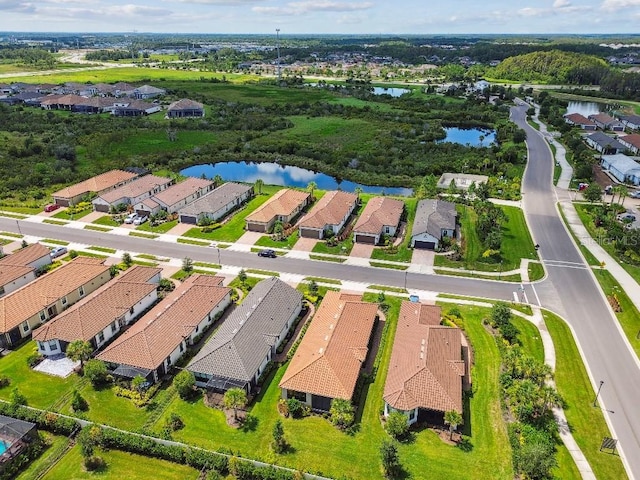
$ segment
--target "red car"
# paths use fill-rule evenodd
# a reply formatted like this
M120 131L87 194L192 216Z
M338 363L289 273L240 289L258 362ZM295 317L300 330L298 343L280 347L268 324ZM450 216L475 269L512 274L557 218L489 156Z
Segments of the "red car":
M46 206L45 205L44 211L46 212L50 212L54 211L59 208L60 208L60 205L56 204L50 204Z

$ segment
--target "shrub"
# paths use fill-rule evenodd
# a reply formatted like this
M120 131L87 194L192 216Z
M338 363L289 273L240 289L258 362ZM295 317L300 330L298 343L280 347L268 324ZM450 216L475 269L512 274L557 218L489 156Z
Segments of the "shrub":
M149 402L150 398L149 396L139 391L125 388L118 386L114 386L113 391L114 395L132 400L135 406L139 408L146 406Z
M88 378L94 388L101 385L105 383L107 379L107 370L106 365L102 360L93 359L86 362L84 366L84 376Z
M34 368L36 366L43 360L43 356L37 352L34 352L28 356L26 360L28 365L30 368Z
M172 431L176 431L182 429L185 425L182 419L179 415L175 413L171 413L170 417L166 419L166 426L172 430Z
M88 410L89 406L87 402L81 395L78 391L74 389L72 395L71 406L74 412L83 412Z
M396 439L400 439L405 437L409 430L409 426L407 416L400 412L394 411L388 415L386 421L385 425L385 429L387 433Z
M17 387L15 387L11 390L10 397L10 405L13 406L27 405L27 398L21 393Z
M272 432L272 437L271 447L274 452L279 454L284 452L287 447L287 442L284 435L284 428L281 420L279 418L274 425Z
M289 414L292 418L300 418L304 416L304 410L305 405L296 398L290 398L286 400L287 410Z
M381 460L385 478L397 478L402 471L402 467L400 463L397 446L395 442L385 439L382 443L380 449Z
M353 406L349 400L335 398L331 401L330 414L332 424L337 426L342 429L346 429L352 425L355 419Z
M9 384L10 386L11 381L9 377L5 375L0 375L0 388L3 388L8 386Z
M76 250L70 250L69 253L69 257L72 259L76 258L79 254Z
M182 370L174 377L173 384L177 391L181 399L187 399L191 397L194 393L195 381L195 376L191 371L187 370Z

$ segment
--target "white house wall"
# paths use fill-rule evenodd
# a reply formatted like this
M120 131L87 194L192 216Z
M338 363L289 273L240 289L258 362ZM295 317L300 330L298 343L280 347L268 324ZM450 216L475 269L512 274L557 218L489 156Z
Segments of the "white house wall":
M35 272L32 271L25 275L11 282L4 285L4 293L0 297L10 293L27 284L36 279Z
M436 247L439 243L439 239L427 233L423 233L423 234L416 235L411 238L411 247L413 247L414 246L416 241L433 242L435 242Z

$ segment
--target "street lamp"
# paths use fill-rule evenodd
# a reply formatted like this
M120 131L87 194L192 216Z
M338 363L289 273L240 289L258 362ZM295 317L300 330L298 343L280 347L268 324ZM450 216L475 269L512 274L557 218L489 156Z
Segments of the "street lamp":
M221 267L222 266L220 256L220 251L219 247L216 247L217 254L218 260L218 265Z
M593 406L596 407L597 405L597 401L602 387L604 383L605 382L601 380L599 383L599 386L596 395L594 399Z
M406 291L407 287L407 279L408 271L405 270L404 281L404 288Z
M19 221L20 220L16 219L16 222L19 234L22 235L20 226Z

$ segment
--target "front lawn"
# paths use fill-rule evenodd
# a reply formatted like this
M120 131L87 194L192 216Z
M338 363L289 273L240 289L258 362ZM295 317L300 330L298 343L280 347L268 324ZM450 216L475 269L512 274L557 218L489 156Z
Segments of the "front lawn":
M168 221L155 226L151 226L151 222L146 222L140 226L136 227L136 230L150 232L156 234L163 234L167 232L173 228L178 224L178 220Z
M68 210L63 210L56 213L51 217L66 220L78 220L92 212L92 208L87 208L87 209L73 213L74 214L69 214Z
M114 219L111 215L105 215L101 217L100 217L92 222L91 223L105 226L116 227L120 226L121 224L115 220Z
M47 480L70 480L93 479L97 478L118 480L122 479L133 480L146 480L150 479L159 480L191 479L195 480L199 478L199 472L191 467L148 457L115 450L105 451L97 448L95 454L101 457L106 463L106 469L94 472L89 472L84 468L83 461L80 451L80 447L76 444L42 479Z
M353 247L353 240L351 236L350 237L341 242L339 242L334 246L329 246L325 240L318 241L314 246L311 252L324 254L343 255L349 255Z
M271 248L292 249L295 244L299 238L299 231L297 228L294 232L282 241L274 240L271 235L265 235L261 237L256 241L254 245L264 247Z
M618 455L605 454L599 451L602 438L611 436L600 408L593 408L593 401L595 394L570 330L563 320L551 313L544 310L543 314L546 325L553 340L556 356L555 378L558 391L566 403L565 412L572 434L588 461L596 477L603 480L607 479L616 480L628 478Z

